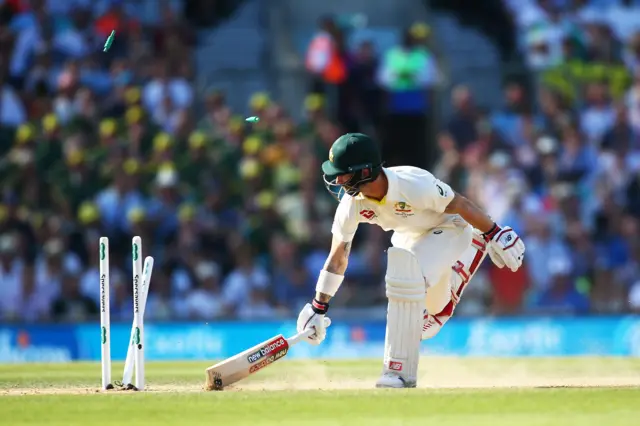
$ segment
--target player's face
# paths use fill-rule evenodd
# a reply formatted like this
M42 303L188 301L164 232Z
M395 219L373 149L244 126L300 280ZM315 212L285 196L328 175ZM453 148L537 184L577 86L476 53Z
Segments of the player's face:
M331 181L327 180L325 175L325 185L330 193L339 201L345 193L346 194L355 195L359 192L358 189L351 184L355 177L355 173L349 173L351 174L340 175L336 177Z
M353 177L354 175L352 172L351 174L341 175L336 178L335 183L340 184L338 185L343 185L347 184Z

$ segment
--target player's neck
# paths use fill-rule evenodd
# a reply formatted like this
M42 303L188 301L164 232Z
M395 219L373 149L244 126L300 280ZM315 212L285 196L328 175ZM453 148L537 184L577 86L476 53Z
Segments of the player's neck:
M378 177L372 182L364 186L361 190L362 195L368 198L380 201L386 196L388 189L388 180L383 170Z

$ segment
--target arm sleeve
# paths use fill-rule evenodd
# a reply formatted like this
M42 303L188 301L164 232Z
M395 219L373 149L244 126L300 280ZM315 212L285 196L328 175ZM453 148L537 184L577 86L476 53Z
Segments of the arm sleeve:
M331 232L336 239L345 242L351 242L353 239L359 223L356 203L351 199L340 201L335 214Z
M421 189L418 195L421 207L426 209L435 211L442 214L453 199L455 194L449 185L441 181L432 175L425 178Z

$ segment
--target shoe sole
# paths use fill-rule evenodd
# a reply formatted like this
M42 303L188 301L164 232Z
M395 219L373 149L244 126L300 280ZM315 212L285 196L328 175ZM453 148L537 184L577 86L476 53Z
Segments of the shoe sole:
M400 389L404 388L404 386L402 387L389 386L387 385L376 384L375 387L378 388L395 389Z
M376 384L375 387L378 388L397 389L412 388L416 388L416 384L410 384L400 387L391 386L380 384Z

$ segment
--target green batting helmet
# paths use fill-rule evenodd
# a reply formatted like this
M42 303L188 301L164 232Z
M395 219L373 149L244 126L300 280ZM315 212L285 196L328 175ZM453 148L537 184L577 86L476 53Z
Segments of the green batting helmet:
M329 159L322 164L325 184L330 193L340 199L344 192L353 196L358 194L362 185L376 179L382 171L382 162L380 152L376 143L369 136L359 133L348 133L338 138L333 144L329 152ZM338 184L335 179L343 175L353 175L346 183Z

